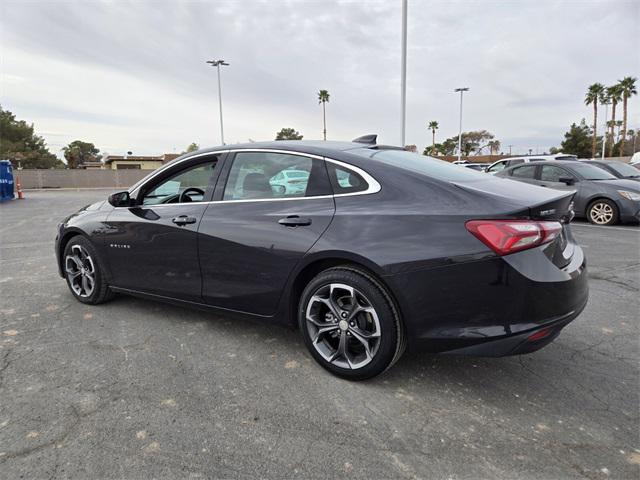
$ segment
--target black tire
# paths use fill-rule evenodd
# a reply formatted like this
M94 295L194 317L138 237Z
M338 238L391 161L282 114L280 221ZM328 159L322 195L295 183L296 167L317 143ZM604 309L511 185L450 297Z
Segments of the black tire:
M596 225L614 225L618 223L619 215L619 211L615 202L611 200L602 198L603 199L597 199L590 203L587 209L586 215L589 222Z
M365 380L380 374L390 368L402 355L406 347L406 338L401 318L390 296L381 283L368 273L354 266L340 266L325 270L311 280L302 293L298 307L298 322L304 341L312 356L323 368L340 377L351 380ZM336 291L336 295L345 294L341 301L346 297L348 292L337 285L344 285L353 289L353 298L357 298L356 305L365 306L368 311L353 316L354 328L342 329L345 324L339 320L344 320L353 325L349 317L335 320L330 307L326 306L326 313L321 313L324 303L317 300L321 292ZM349 352L344 356L340 356L331 362L325 357L330 356L332 344L337 352L342 334L350 336L345 338L346 349L357 352L353 359L362 359L352 365ZM378 324L380 336L370 340L374 348L365 348L355 332L370 333L366 330L367 324L377 330ZM330 328L333 323L343 325L328 333L323 334L322 341L314 344L313 338L326 324ZM307 308L314 312L311 316L322 323L323 327L307 320ZM343 310L338 308L342 316L350 310L348 306ZM322 355L318 349L318 343L321 349L326 349ZM334 320L325 320L328 314ZM365 349L371 354L366 354Z
M62 259L64 272L68 287L75 298L82 303L94 305L108 301L114 296L106 281L103 267L100 262L96 251L94 247L88 239L80 235L70 239L65 248ZM83 266L86 270L86 275L90 276L94 279L92 287L89 295L83 288L82 278L84 274L79 274L79 279L72 280L70 270L77 270L78 264L78 258L82 259ZM84 251L88 255L88 259L84 258L82 252ZM91 266L93 270L92 275L90 275ZM76 260L67 258L73 256Z

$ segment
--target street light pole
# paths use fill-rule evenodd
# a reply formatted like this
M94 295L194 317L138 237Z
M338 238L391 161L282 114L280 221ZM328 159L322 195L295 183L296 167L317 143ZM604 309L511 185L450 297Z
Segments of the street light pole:
M404 147L406 143L405 140L406 114L406 75L407 53L407 18L408 0L402 0L402 31L401 54L401 146Z
M218 85L219 109L220 120L221 138L221 144L225 146L224 137L223 119L222 104L221 81L220 72L220 66L226 66L230 65L223 60L212 60L205 62L212 66L217 67Z
M607 136L607 129L608 109L608 102L604 104L605 106L604 126L604 130L602 145L602 150L601 159L604 160L605 158L605 148Z
M461 144L462 122L463 100L463 93L470 89L467 87L461 87L454 90L456 92L460 92L460 106L459 123L459 127L458 150L458 161L461 161Z

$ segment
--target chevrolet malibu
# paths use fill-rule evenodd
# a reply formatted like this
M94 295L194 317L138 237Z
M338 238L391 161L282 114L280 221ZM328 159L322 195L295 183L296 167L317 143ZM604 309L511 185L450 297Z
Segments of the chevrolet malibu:
M376 144L374 135L351 142L276 142L220 147L187 154L155 171L128 190L111 195L107 200L85 207L60 223L55 246L60 273L76 300L90 305L105 302L118 292L214 311L231 318L241 315L298 328L311 355L322 367L341 377L354 380L370 378L390 368L408 346L435 352L496 356L534 352L549 343L584 309L588 296L586 261L582 249L575 241L569 225L573 192L557 191L495 177L396 148ZM302 187L293 189L274 184L272 178L290 171L301 172Z

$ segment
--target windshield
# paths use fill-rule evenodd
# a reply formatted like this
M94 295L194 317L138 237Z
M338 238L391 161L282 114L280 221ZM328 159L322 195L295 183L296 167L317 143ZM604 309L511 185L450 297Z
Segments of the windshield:
M427 156L400 150L378 150L364 148L351 150L348 152L375 159L381 162L406 170L429 176L437 179L449 181L475 181L482 180L487 178L485 174L481 172Z
M640 171L634 167L630 165L619 162L614 163L609 163L608 166L613 170L625 178L636 178L640 177Z
M582 177L586 180L603 180L618 179L616 177L602 168L596 166L583 163L571 162L571 169Z

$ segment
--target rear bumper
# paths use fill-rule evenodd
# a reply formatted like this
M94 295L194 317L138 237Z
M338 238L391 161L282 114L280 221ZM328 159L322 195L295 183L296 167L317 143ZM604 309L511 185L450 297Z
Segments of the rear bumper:
M492 256L482 260L451 265L446 267L422 270L386 277L398 299L405 323L410 349L487 356L499 356L531 352L541 348L557 337L561 329L581 313L588 301L588 287L586 261L581 248L575 245L570 263L562 269L555 266L544 253L544 246L503 257ZM528 337L540 331L547 334L534 341L527 341Z

